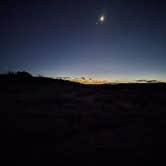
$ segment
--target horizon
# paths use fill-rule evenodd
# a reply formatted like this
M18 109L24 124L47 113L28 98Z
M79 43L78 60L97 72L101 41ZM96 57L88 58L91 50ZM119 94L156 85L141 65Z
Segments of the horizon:
M139 84L144 83L166 83L166 81L162 80L150 79L144 79L128 80L98 80L93 78L83 77L78 77L56 76L53 77L39 74L34 74L24 70L22 71L10 71L2 73L0 73L0 75L5 75L12 74L17 75L17 73L26 73L34 77L39 77L55 79L60 79L69 81L83 84L92 85L110 84L114 84L129 83L141 83Z

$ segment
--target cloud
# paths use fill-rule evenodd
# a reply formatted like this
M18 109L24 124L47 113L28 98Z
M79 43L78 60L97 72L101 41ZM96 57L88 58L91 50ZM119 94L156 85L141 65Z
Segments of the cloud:
M136 80L137 83L165 83L158 80Z

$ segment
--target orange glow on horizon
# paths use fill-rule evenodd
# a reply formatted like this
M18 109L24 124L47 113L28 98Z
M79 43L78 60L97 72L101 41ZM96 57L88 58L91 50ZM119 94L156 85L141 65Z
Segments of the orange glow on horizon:
M70 80L70 81L79 83L89 85L87 84L92 85L97 85L108 84L112 84L127 83L148 83L148 79L147 81L145 80L144 82L140 82L136 80L131 81L129 80L114 80L110 81L102 80L95 80L89 79L91 80L87 79L74 79ZM165 83L166 83L166 81L162 81Z
M97 80L84 80L80 79L76 79L71 81L76 82L83 84L99 85L104 84L110 83L108 81L104 81L103 79L103 81Z

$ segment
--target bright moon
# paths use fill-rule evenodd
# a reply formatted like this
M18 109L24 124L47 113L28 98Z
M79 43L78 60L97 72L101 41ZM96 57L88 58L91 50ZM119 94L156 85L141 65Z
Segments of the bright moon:
M105 17L103 16L100 17L100 22L104 22Z

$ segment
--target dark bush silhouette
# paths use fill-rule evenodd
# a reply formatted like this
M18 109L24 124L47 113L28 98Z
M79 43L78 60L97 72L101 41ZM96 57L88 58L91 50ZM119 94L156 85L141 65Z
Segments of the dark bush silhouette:
M25 71L21 71L23 72L17 72L16 75L20 78L31 78L33 76L31 74Z

